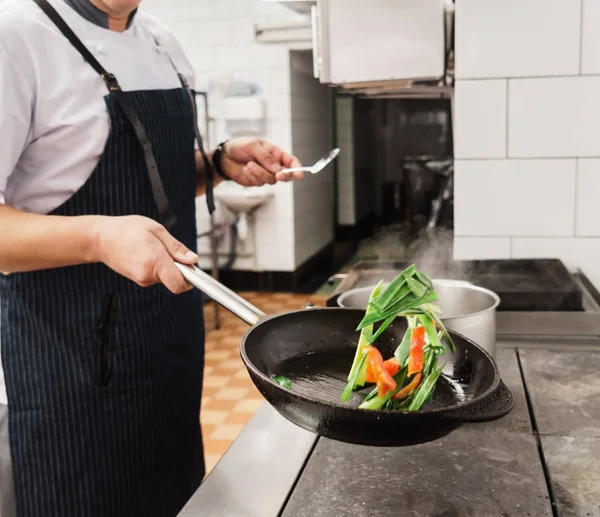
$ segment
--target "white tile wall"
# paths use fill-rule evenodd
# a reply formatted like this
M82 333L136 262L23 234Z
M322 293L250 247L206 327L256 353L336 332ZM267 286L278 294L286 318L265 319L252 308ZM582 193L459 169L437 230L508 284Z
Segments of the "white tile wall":
M479 78L529 77L578 74L579 70L580 28L580 0L457 0L456 5L456 75L458 79Z
M597 30L600 25L600 0L582 0L582 11L583 15L582 32L581 72L585 74L596 74L600 73L600 31Z
M575 179L576 160L472 160L474 161L456 161L455 176L455 232L457 236L572 236L574 231Z
M455 112L455 138L457 154L455 196L455 256L463 259L500 258L560 258L571 269L580 268L600 287L600 99L600 31L600 0L508 0L493 3L477 0L460 0L457 4L457 76ZM500 83L508 84L508 94L504 105L506 126L497 108ZM497 77L497 96L493 96L493 82L466 80ZM507 136L507 156L501 155L503 128ZM496 137L482 138L481 127L495 126L486 133ZM490 105L482 101L485 85L487 89Z
M338 224L343 225L352 225L356 224L355 188L355 170L353 140L354 134L353 99L350 97L338 97L336 100L336 122L337 144L340 149L340 154L337 160L338 216Z
M454 256L456 260L468 260L489 259L509 259L511 255L511 238L473 237L456 237L454 241Z
M576 218L576 226L575 235L579 237L600 237L600 204L599 200L600 192L600 159L579 159L577 167L577 193Z
M312 77L312 53L297 51L290 54L292 133L292 148L295 155L304 163L312 163L332 148L332 139L333 133L331 107L331 90ZM333 168L329 168L316 175L306 175L302 181L293 184L294 233L295 241L294 259L296 267L300 265L334 240L334 207Z
M293 20L300 16L291 10L276 3L256 0L144 0L142 8L159 18L175 32L195 69L197 76L196 87L200 90L207 90L210 80L226 74L244 80L257 82L262 89L267 108L266 132L263 137L288 150L292 148L291 121L289 51L283 47L254 44L254 25L259 22ZM235 269L277 270L290 271L295 268L294 224L294 189L292 185L277 185L275 199L255 212L256 239L254 246L257 251L253 257L240 257L234 265ZM212 132L210 146L228 138L221 116L222 106L214 92L209 92L211 115L218 120L211 127ZM208 229L208 217L204 195L197 200L197 216L199 232ZM202 255L201 265L208 267L210 263L208 255ZM206 249L205 243L200 243L200 249Z
M581 77L509 80L508 97L508 153L510 157L573 157L600 156L600 81L600 77Z
M460 113L455 124L455 155L456 159L467 158L504 158L506 154L506 124L507 80L474 80L461 83L461 87L457 89L454 102L456 111Z

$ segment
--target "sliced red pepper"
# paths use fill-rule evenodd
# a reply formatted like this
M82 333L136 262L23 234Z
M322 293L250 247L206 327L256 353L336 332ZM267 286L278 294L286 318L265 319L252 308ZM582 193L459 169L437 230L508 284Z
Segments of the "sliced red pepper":
M367 362L365 378L365 382L368 383L375 383L376 381L376 377L371 369L370 360L367 361Z
M408 376L413 375L422 371L424 364L425 330L425 326L418 326L413 329L411 333L411 342L408 363Z
M386 371L393 377L397 374L400 368L400 363L395 357L387 360L383 361L383 366ZM373 372L369 361L367 365L365 380L365 382L369 383L373 383L377 382L377 377Z
M410 383L404 387L395 394L394 393L393 399L397 400L406 398L408 396L417 388L420 383L422 375L423 374L419 373L414 376Z
M383 363L386 370L392 377L396 375L398 372L400 368L400 362L394 357L387 360Z
M378 396L383 396L389 392L396 389L397 385L393 378L386 369L384 365L383 359L378 349L373 347L369 350L368 357L367 376L370 368L370 374L374 376L378 391Z

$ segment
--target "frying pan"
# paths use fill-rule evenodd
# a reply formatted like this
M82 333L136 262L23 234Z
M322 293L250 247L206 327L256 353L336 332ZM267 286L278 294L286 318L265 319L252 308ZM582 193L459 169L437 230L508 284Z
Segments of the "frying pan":
M303 428L325 437L349 443L380 446L405 446L428 442L445 436L465 423L494 420L508 413L513 407L513 397L501 380L495 362L487 352L464 336L449 331L457 351L441 357L440 364L446 363L432 399L417 412L363 410L357 407L371 388L353 394L347 405L340 398L351 366L359 337L356 329L364 314L364 310L344 308L310 308L268 317L248 302L196 267L176 264L188 282L252 326L245 334L241 343L241 357L253 382L264 397L283 417ZM384 357L390 357L404 335L406 323L399 318L378 339L377 346ZM281 374L292 381L291 389L283 387L272 380Z

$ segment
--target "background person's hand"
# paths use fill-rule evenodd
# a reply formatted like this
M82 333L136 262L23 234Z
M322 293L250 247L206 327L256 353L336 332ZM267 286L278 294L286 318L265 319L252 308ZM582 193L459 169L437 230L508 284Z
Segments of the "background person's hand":
M140 216L125 216L121 217L99 217L96 227L96 255L99 260L118 273L128 278L144 288L161 282L172 292L177 294L189 290L193 287L187 282L174 264L174 260L184 264L192 265L198 261L198 256L173 237L165 227L151 219Z
M236 138L226 142L221 159L221 165L224 173L232 180L244 186L261 186L265 184L274 184L278 181L289 181L293 179L302 179L303 173L299 172L288 174L280 172L284 168L300 167L301 165L298 159L270 143L260 139Z

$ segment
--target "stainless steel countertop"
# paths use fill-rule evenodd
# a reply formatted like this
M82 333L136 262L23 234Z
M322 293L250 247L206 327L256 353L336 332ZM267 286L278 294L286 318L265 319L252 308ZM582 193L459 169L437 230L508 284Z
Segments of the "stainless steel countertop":
M317 441L317 436L298 427L284 419L266 402L255 415L182 511L179 517L279 517L298 481ZM600 312L571 313L505 313L498 313L498 348L542 348L568 350L600 350Z
M317 440L317 436L291 423L282 417L268 404L264 403L241 433L179 515L183 517L274 517L279 515L297 478Z

